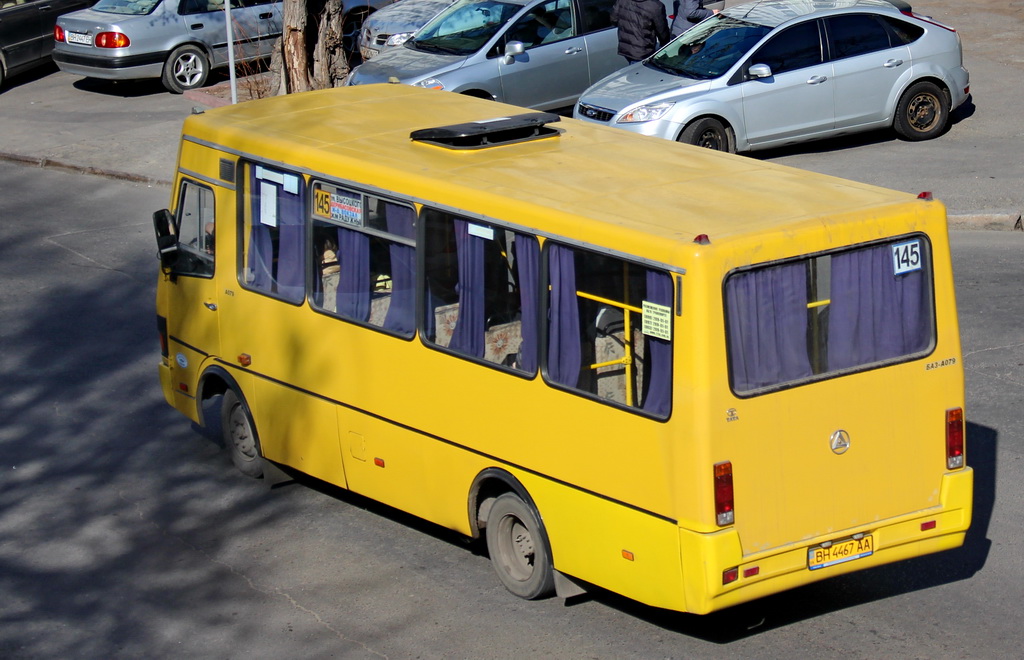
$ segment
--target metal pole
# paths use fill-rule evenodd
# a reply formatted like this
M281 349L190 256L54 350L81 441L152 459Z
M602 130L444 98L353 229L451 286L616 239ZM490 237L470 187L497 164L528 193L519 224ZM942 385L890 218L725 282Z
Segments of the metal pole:
M234 55L234 47L233 28L230 10L232 0L225 0L225 11L226 33L228 48L228 54L229 76L231 95L231 104L237 104L237 94Z

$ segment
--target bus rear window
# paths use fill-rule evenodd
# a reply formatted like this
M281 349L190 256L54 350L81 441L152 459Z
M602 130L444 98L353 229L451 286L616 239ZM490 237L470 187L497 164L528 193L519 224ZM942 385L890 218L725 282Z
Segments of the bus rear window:
M871 246L819 255L735 272L725 282L725 306L731 387L737 394L748 395L924 355L934 347L935 333L930 246L923 236L914 236Z

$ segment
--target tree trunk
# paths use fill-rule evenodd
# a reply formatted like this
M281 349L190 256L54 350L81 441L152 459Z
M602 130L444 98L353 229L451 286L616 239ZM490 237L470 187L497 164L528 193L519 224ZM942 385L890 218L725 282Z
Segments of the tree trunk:
M271 70L275 77L274 88L279 95L340 86L349 71L348 59L342 45L342 27L343 21L341 0L284 0L283 23L283 33L271 61Z

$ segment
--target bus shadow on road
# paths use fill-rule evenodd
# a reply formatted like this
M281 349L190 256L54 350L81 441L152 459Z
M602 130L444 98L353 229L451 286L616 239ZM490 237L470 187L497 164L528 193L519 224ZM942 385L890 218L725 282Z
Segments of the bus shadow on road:
M841 576L702 616L674 612L645 606L612 593L592 588L587 595L568 601L568 606L586 600L593 600L673 632L720 644L735 642L761 633L848 608L969 579L985 565L991 546L988 531L995 504L998 433L995 429L967 422L968 462L974 471L974 503L972 523L960 548Z

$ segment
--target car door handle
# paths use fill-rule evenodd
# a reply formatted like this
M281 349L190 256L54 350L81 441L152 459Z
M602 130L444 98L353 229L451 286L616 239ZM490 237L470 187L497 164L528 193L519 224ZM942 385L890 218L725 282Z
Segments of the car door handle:
M208 301L203 303L205 307L211 311L216 311L217 309L217 304Z
M807 81L808 84L819 84L827 81L827 76L819 76L815 75L810 77Z
M268 19L272 18L273 14L274 13L267 12L269 13L263 13L259 14L259 18L262 19Z
M564 52L568 55L575 54L583 51L583 47L568 47Z
M196 23L189 26L190 31L191 30L199 30L203 29L204 25L204 24L200 23Z
M882 65L886 68L894 68L902 65L904 60L898 59L889 59Z

